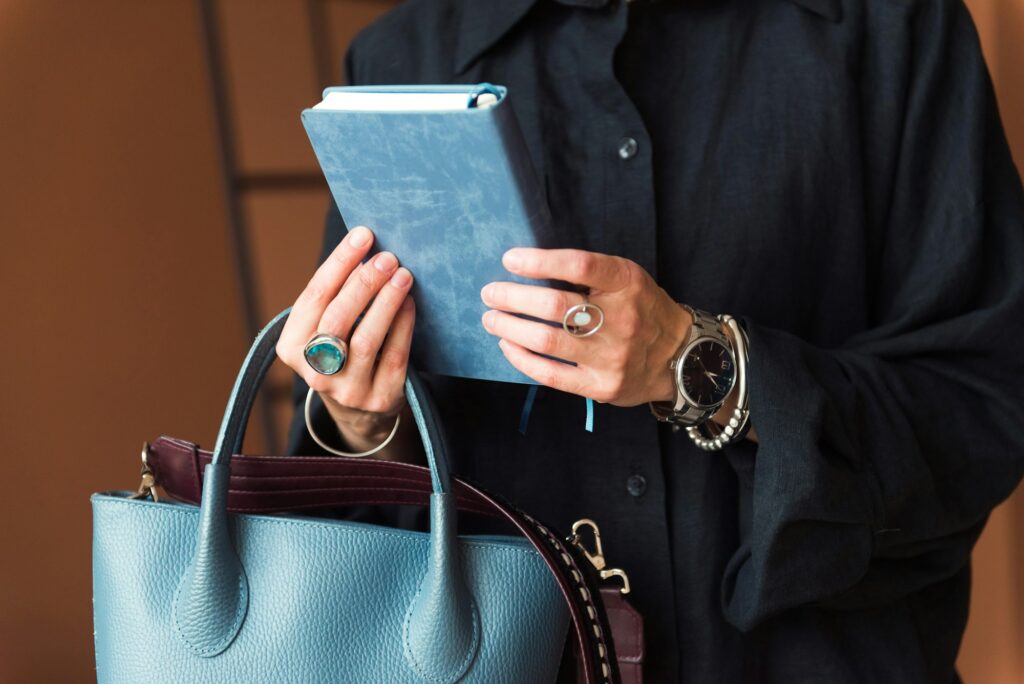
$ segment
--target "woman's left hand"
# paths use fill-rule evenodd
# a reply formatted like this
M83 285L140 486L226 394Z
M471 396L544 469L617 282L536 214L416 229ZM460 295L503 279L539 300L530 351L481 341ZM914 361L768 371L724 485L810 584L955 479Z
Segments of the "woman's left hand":
M502 262L511 273L528 278L561 280L589 288L588 301L601 307L605 315L604 325L591 337L573 337L560 326L567 309L584 301L580 293L508 282L491 282L481 290L482 301L491 308L482 316L485 330L500 338L499 344L508 361L524 374L546 386L614 405L632 406L651 401L672 401L676 397L670 363L687 335L692 318L640 266L628 259L578 250L551 250L519 248L507 251ZM511 313L524 314L558 324L554 326L517 317ZM574 362L575 366L544 358L538 353Z

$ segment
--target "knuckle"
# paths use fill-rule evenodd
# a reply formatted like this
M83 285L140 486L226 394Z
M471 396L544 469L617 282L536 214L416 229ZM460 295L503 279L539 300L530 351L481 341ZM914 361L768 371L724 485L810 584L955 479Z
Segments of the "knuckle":
M646 273L641 267L631 260L618 257L616 259L617 263L618 279L623 284L623 288L633 290L642 289L644 282L644 277Z
M336 266L344 270L349 267L350 254L352 250L344 239L335 250L330 253L329 258Z
M561 321L567 311L573 304L565 293L561 294L556 294L546 299L544 307L545 311L543 315L546 319L554 321Z
M550 354L555 352L558 348L562 333L552 328L548 328L538 333L537 351Z
M343 331L346 324L341 315L333 307L324 312L317 328L320 332L328 333L336 335L340 335Z
M365 360L371 358L376 355L378 345L372 337L365 333L360 334L357 328L357 332L352 335L349 342L349 355L356 359Z
M543 370L539 371L537 379L542 385L553 387L558 385L559 379L558 372L552 368L544 368Z
M386 414L391 413L394 409L393 403L388 397L380 396L375 396L370 398L366 401L365 410L371 413L380 414Z
M342 385L332 389L329 395L335 403L346 408L358 409L362 408L363 397L350 386L346 385Z
M595 266L595 258L593 254L586 252L578 252L572 258L570 264L571 271L579 281L586 281L593 273Z
M377 290L380 282L376 274L379 273L373 268L364 267L360 268L357 274L357 284L362 287L368 290Z
M309 372L303 374L303 378L308 386L316 392L325 395L330 387L330 383L327 377L316 373L310 370Z
M300 295L300 301L313 304L319 304L326 301L328 293L326 288L317 280L311 280L304 289Z
M384 350L381 356L379 364L384 369L388 371L403 371L406 369L408 356L404 350L394 349Z

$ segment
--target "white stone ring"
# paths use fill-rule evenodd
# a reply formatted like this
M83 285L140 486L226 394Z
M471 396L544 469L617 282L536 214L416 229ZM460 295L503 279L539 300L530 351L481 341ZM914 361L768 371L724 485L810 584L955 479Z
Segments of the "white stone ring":
M599 306L589 302L587 295L583 294L583 301L579 304L570 307L563 316L562 327L567 333L575 337L588 337L597 333L604 324L605 316L603 309Z

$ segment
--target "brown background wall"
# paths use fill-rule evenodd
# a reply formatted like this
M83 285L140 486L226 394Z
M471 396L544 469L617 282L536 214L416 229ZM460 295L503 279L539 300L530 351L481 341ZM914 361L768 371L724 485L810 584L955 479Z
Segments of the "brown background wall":
M327 198L298 119L299 110L315 101L323 82L336 80L344 47L357 30L394 4L391 0L213 0L241 185L225 186L199 4L182 0L61 2L57 0L0 0L0 296L5 319L1 341L0 453L4 474L0 530L0 682L88 681L92 676L89 492L136 486L137 453L143 440L165 433L211 443L233 375L249 341L233 255L227 198L236 197L248 227L257 318L263 320L290 303L312 269ZM1024 495L1021 491L995 513L975 554L976 579L972 615L960 663L967 682L1024 681ZM1024 4L1019 0L969 0L985 44L1018 167L1024 159L1024 93L1013 86L1024 82ZM288 421L287 372L277 372L269 389L278 426ZM269 449L260 431L252 430L248 450ZM325 28L326 44L316 44L313 22Z

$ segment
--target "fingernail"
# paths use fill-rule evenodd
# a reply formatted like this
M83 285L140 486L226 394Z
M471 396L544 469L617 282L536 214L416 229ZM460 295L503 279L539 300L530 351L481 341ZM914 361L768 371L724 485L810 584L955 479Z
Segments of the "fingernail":
M349 234L349 242L352 247L361 247L368 243L371 235L370 231L366 227L360 226L353 229Z
M397 260L395 256L388 252L382 252L374 259L374 265L376 269L382 272L389 272L397 266Z
M397 288L406 288L411 282L412 278L410 272L404 268L399 268L390 281L393 286Z
M494 311L490 310L485 312L482 318L482 322L485 328L490 329L493 323L495 315L496 315Z
M482 299L484 302L488 302L492 299L494 286L492 284L488 284L482 289L481 294Z
M514 269L519 268L522 264L522 258L520 254L511 250L506 252L503 258L503 262L506 267L510 269Z

